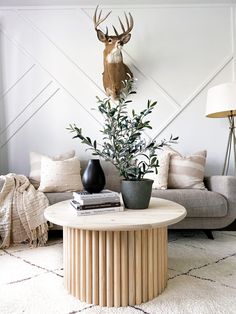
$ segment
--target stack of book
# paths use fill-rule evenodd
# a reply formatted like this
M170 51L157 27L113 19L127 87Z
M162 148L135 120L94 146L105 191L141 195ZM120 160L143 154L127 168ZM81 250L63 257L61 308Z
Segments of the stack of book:
M117 212L122 211L124 210L123 206L121 206L119 193L109 190L103 190L99 193L89 193L85 191L83 191L73 192L73 197L75 198L70 201L71 205L77 210L77 215L81 215L102 214L108 212Z

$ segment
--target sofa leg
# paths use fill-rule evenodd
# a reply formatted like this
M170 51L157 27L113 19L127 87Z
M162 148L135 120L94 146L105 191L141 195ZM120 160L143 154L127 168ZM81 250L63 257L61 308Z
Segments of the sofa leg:
M214 239L214 238L213 234L211 230L203 230L206 235L208 238L209 239L215 240Z

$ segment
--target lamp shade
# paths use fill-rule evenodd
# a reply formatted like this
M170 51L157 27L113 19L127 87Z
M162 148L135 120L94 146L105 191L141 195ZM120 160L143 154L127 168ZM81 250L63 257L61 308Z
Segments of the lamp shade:
M206 115L207 117L216 118L220 118L229 116L234 115L236 115L236 83L224 83L226 84L221 84L213 87L208 90L207 99L206 111Z

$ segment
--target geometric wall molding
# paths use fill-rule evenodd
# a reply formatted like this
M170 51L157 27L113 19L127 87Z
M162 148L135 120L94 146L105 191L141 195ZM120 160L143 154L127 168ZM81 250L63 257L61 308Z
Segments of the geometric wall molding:
M204 91L207 87L223 70L232 62L234 62L234 55L227 57L225 61L207 78L205 80L193 93L193 94L188 97L184 102L179 110L171 117L170 118L166 124L166 125L159 129L155 136L156 137L160 135L170 124L176 118L180 115L182 111L186 109L195 99L200 94Z
M94 6L80 5L81 6L43 7L20 7L0 9L1 18L0 33L0 59L2 70L0 77L0 148L4 150L4 155L0 152L1 163L6 164L2 168L12 172L25 171L18 160L25 161L30 151L34 149L51 155L60 153L62 148L68 150L76 147L78 156L85 156L85 148L81 145L77 145L65 129L65 125L75 122L84 129L86 134L97 139L102 138L98 128L103 122L99 113L91 108L96 106L95 96L105 97L102 82L103 60L103 44L97 39L92 20ZM112 13L107 20L108 25L118 25L117 15L124 19L123 11L130 12L135 20L130 42L124 46L124 61L131 69L137 79L137 95L134 95L132 105L136 112L142 110L148 99L157 100L158 104L151 116L152 130L147 131L147 137L151 138L167 134L181 134L181 141L186 150L197 147L201 143L208 148L209 163L215 165L211 171L217 168L223 158L222 153L207 136L210 124L213 125L213 131L219 142L219 147L224 145L225 124L223 120L212 121L204 117L205 94L208 87L234 79L235 71L235 33L235 5L197 5L109 5L103 6L104 14L111 9ZM14 152L18 146L18 141L22 142L24 148L18 155ZM192 143L190 132L198 134L198 141ZM34 124L38 126L36 142ZM27 135L32 127L32 139ZM50 129L51 121L56 125ZM40 125L48 130L40 129ZM53 146L48 143L58 143ZM188 129L184 130L187 123ZM60 137L61 143L57 142Z

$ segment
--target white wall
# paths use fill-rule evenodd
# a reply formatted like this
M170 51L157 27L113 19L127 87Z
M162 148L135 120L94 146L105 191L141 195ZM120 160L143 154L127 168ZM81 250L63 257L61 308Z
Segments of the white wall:
M29 174L29 151L35 151L52 155L74 148L82 159L91 157L78 140L73 140L65 127L74 122L83 129L85 134L97 139L101 138L99 131L101 120L99 114L90 109L96 106L95 96L104 96L102 84L102 43L98 42L91 18L95 8L83 6L37 7L0 7L0 103L0 165L1 173L13 172ZM228 126L226 119L210 119L205 117L206 92L208 88L217 84L234 80L235 56L235 8L234 4L216 5L140 5L104 6L104 14L108 9L113 11L107 23L117 25L117 15L123 16L123 11L130 11L134 18L135 24L130 42L124 47L124 58L138 80L136 97L133 105L136 110L141 110L146 104L147 99L157 99L159 104L152 116L153 129L148 135L168 138L172 134L179 137L179 144L174 147L184 154L189 154L202 149L207 149L208 153L206 174L221 174L226 145Z

